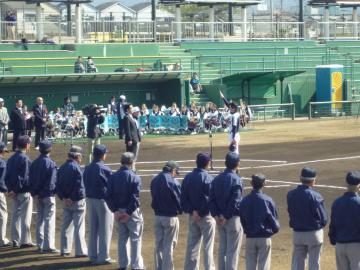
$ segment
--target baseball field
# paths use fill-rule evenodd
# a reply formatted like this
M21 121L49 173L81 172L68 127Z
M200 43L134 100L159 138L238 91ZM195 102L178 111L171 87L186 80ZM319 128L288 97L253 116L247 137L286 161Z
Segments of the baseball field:
M245 196L250 190L250 178L253 173L263 172L268 178L267 186L264 191L273 198L277 205L280 218L281 228L279 233L273 237L272 260L272 269L277 270L290 269L292 246L292 233L289 227L286 202L286 193L299 183L299 174L302 167L307 166L313 167L318 171L317 185L316 189L325 197L326 206L329 211L333 200L344 192L345 176L349 170L359 170L360 120L350 118L342 119L280 121L273 121L251 124L246 131L241 133L240 153L241 157L241 168L240 173L244 180L245 188ZM152 176L160 171L165 161L170 160L177 160L181 167L180 179L193 168L195 155L200 151L209 151L209 141L208 134L189 136L146 137L142 142L139 162L137 166L138 172L142 176L143 187L141 198L141 207L145 221L143 240L143 253L146 269L154 269L153 262L154 239L153 234L153 212L150 206L151 200L149 190L150 183ZM71 269L118 269L118 264L103 266L92 266L87 259L64 258L57 255L47 255L39 254L35 249L22 249L2 248L0 252L0 269L24 270L29 269L50 270ZM224 168L224 157L227 151L227 134L223 133L213 134L214 155L214 170L212 174L216 174ZM183 269L187 235L187 215L181 215L179 240L174 253L176 269ZM106 161L113 170L118 170L120 155L125 149L123 141L104 141L110 150ZM321 261L321 269L330 270L335 269L335 260L334 247L330 245L327 235L328 227L325 227L325 241ZM64 162L69 145L57 144L53 148L52 157L59 165ZM57 201L56 245L59 249L59 238L62 212L61 202ZM117 260L117 227L115 224L111 250L112 258ZM239 269L244 269L245 261L244 253L245 239L243 237ZM36 208L34 208L32 232L35 228ZM33 159L37 156L37 152L32 149L29 156ZM9 217L11 209L11 201L8 200ZM217 259L217 244L214 251ZM8 238L10 229L8 224Z

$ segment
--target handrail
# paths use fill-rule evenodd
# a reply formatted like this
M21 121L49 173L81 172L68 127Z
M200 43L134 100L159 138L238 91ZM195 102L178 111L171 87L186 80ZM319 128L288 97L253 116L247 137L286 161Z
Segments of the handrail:
M264 56L274 56L275 54L276 53L272 54L271 53L267 54L236 54L222 55L216 54L218 55L201 55L195 57L197 58L203 58L222 57L239 57ZM297 53L295 54L277 54L277 56L290 56L288 57L295 56L319 56L319 58L323 56L318 54L320 53L309 53L307 54Z
M41 61L70 60L76 60L76 57L60 57L48 58L44 57L46 58L0 58L0 61ZM175 56L176 57L168 56L164 56L158 55L160 56L126 56L98 57L91 57L94 59L100 59L98 60L105 59L157 59L162 58L160 59L178 58ZM194 56L181 56L181 58L194 58Z

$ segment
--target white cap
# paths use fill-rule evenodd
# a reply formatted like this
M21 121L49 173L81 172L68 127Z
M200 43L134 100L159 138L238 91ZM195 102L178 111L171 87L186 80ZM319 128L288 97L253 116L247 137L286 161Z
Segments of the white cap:
M2 98L0 98L0 102L4 102L4 99Z
M120 95L119 99L123 100L127 100L126 99L125 95Z
M140 108L136 106L137 107L133 107L133 113L135 113L140 112Z

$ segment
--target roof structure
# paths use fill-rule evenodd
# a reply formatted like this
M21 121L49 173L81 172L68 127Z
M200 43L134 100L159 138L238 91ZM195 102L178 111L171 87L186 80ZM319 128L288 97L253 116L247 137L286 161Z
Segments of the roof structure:
M126 82L161 82L174 79L179 79L184 72L178 71L171 72L167 71L149 71L147 72L117 72L109 73L79 74L64 74L42 75L10 75L0 76L0 85L25 84L44 84L67 83L103 83Z
M148 7L149 6L151 6L151 3L149 2L144 2L136 4L130 7L137 12L142 10Z
M340 6L345 7L360 6L360 0L311 0L309 3L309 5L314 6Z

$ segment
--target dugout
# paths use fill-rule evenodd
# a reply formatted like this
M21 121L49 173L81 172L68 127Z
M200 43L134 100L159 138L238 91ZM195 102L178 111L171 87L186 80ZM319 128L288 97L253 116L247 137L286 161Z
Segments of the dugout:
M6 106L10 109L14 106L15 100L21 98L30 109L35 103L36 97L42 96L49 110L53 110L57 107L62 107L64 97L70 96L77 110L81 109L85 104L95 103L106 106L109 102L111 96L118 96L122 94L126 95L128 100L135 105L139 106L144 102L150 109L153 103L160 105L164 104L169 107L173 101L180 105L187 103L189 98L185 91L182 72L154 71L149 72L134 72L114 73L100 74L102 73L82 74L46 75L0 76L0 96L6 101Z
M226 90L226 95L228 99L237 100L241 99L245 101L250 105L262 104L281 103L289 102L288 97L291 93L284 91L286 90L285 79L305 72L302 70L284 70L280 71L255 71L241 72L228 76L222 78L221 80L217 80L217 82L223 85Z

